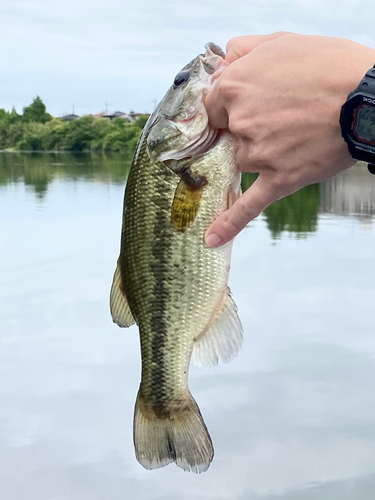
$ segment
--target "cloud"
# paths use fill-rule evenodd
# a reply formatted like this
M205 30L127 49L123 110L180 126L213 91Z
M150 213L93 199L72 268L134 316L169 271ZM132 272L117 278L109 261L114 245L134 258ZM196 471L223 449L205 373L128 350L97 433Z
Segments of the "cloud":
M63 3L56 0L1 0L2 27L0 38L0 54L3 71L1 107L9 108L14 104L20 109L29 103L36 94L41 95L52 113L59 114L75 102L79 114L100 111L106 101L112 102L113 109L152 110L154 99L160 100L178 70L203 49L205 43L212 40L224 46L231 37L242 34L265 33L282 30L347 37L375 47L373 21L375 14L375 4L359 5L357 1L287 0L254 0L250 2L216 0L203 2L196 0L178 3L168 0L157 2L142 0L135 2L115 0L67 0Z

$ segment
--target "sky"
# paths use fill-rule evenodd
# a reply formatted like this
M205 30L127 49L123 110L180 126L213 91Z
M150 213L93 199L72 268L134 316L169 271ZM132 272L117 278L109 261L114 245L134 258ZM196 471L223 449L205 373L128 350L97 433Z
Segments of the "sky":
M0 58L2 71L0 101L0 108L10 109L14 105L19 113L37 94L42 98L51 114L58 116L74 111L79 115L100 112L104 110L150 112L165 93L181 67L204 50L204 44L211 40L225 48L228 40L235 36L249 34L263 34L284 30L301 33L345 37L375 48L375 2L367 0L236 0L192 0L188 2L180 0L0 0Z

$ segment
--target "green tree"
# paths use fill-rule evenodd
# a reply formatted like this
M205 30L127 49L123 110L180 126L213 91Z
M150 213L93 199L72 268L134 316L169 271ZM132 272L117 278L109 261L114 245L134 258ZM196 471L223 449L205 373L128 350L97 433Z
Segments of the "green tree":
M28 122L45 123L52 119L51 115L46 112L46 107L41 98L38 95L29 106L23 108L23 121L27 123Z
M19 115L13 106L11 113L0 108L0 149L10 149L34 151L71 151L75 152L90 151L115 151L132 154L139 138L143 127L149 115L140 115L132 124L120 118L111 121L106 118L95 118L91 116L85 116L70 122L65 122L58 118L52 118L46 111L46 107L38 95L31 105L24 108L23 115Z
M134 124L135 125L140 128L143 129L150 115L148 114L141 114L135 119Z
M121 152L129 150L129 149L134 150L138 140L141 133L141 128L120 118L113 120L110 128L104 139L103 144L103 150L106 151L121 151Z
M0 110L0 123L3 122L7 121L9 118L9 112L5 111L7 110L1 109Z
M108 132L111 128L111 123L109 119L105 118L99 118L94 120L92 126L93 134L93 138L91 142L90 149L93 151L102 151L103 147L103 142Z
M22 139L17 143L16 148L17 150L30 151L40 151L44 149L43 144L43 139L47 132L45 125L39 123L32 122L23 125L23 130Z
M15 148L18 143L22 140L24 132L24 125L22 122L18 121L18 122L11 123L7 127L4 147L7 148Z
M65 149L65 140L69 123L64 122L60 119L53 119L53 120L43 125L45 132L42 139L42 149L46 151L57 151Z
M8 113L8 119L9 123L16 123L21 121L22 119L22 115L18 114L14 106L13 106L11 111L12 112Z
M83 151L90 150L91 146L91 142L95 139L95 135L93 127L93 123L95 119L91 116L85 116L68 123L66 130L65 143L65 149L72 151Z

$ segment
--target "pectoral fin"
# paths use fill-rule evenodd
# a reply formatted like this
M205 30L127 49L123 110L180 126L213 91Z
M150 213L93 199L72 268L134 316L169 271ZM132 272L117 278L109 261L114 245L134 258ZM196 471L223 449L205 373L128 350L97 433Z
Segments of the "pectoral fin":
M227 197L227 209L229 209L241 195L242 194L241 185L239 184L238 186L234 185L232 185L228 192Z
M195 340L193 353L195 365L202 366L212 367L218 364L219 359L226 363L232 360L238 353L243 342L242 327L240 320L237 313L237 307L231 296L229 287L222 301L206 330Z
M196 185L188 183L185 178L182 178L179 183L176 190L172 206L171 217L171 222L176 231L181 232L185 232L191 225L195 219L198 211L205 183L202 182L201 185L196 186Z
M123 287L120 267L118 263L117 265L114 276L110 294L110 308L113 321L120 327L128 327L134 324L135 320L130 310L126 296Z

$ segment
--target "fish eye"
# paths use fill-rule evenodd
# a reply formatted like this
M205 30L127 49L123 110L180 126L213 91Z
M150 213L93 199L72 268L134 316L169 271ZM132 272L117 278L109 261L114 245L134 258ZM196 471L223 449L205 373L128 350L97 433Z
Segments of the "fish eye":
M174 86L176 87L180 86L187 81L189 77L189 73L185 71L186 72L180 72L175 78L174 82Z

